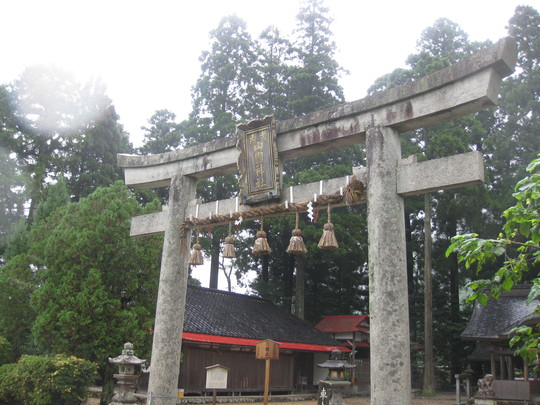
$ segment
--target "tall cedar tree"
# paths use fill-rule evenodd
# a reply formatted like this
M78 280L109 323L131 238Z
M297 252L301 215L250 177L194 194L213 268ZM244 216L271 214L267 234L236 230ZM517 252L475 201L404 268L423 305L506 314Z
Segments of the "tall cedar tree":
M313 322L319 321L321 314L348 314L358 310L364 312L368 309L365 300L365 263L367 259L365 228L365 219L358 218L358 214L364 212L365 207L354 207L350 209L335 210L333 218L337 234L341 239L342 247L334 252L321 252L316 245L322 233L322 224L311 224L301 214L301 227L308 252L300 262L295 257L284 253L288 245L294 223L294 216L267 221L271 230L270 243L275 252L271 256L261 258L262 272L252 286L259 294L289 309L295 304L304 302L305 310L299 305L295 305L296 313ZM332 22L322 1L310 0L303 3L297 18L296 36L290 54L285 60L285 67L289 63L287 88L288 96L287 110L274 107L287 117L294 117L335 105L344 102L343 90L339 84L339 77L344 71L334 58L336 48L330 28ZM299 184L350 174L351 166L360 164L362 155L360 148L348 148L284 162L284 186ZM305 289L294 282L295 267L297 279L305 279ZM321 210L321 222L326 218L325 210Z
M0 145L16 155L17 160L24 171L27 182L25 186L29 201L28 224L32 223L35 210L43 197L43 192L47 179L56 177L61 173L65 173L75 200L92 193L99 186L107 186L121 177L120 169L116 165L116 153L132 151L127 136L117 122L119 118L105 93L104 87L99 82L93 82L82 85L74 79L73 75L54 67L33 66L26 69L18 80L8 87L11 104L9 120L15 130L0 134Z
M0 177L0 265L3 261L2 257L6 248L7 238L11 230L19 220L24 219L24 204L25 198L24 187L24 181L22 173L22 169L15 158L11 156L9 147L6 144L8 139L12 138L15 131L12 111L10 99L10 95L5 86L0 86L0 172L2 175Z
M234 137L236 132L236 123L256 117L253 113L257 101L256 92L256 77L255 64L257 57L252 39L246 29L246 23L236 16L222 18L218 28L210 32L210 51L203 52L200 58L201 64L201 74L193 89L193 109L187 122L183 123L182 142L187 146L222 138ZM198 181L197 194L203 201L212 201L231 197L237 192L237 183L234 175L227 175ZM208 229L202 245L211 254L210 287L217 288L219 270L223 263L220 259L221 242L227 234L225 228Z

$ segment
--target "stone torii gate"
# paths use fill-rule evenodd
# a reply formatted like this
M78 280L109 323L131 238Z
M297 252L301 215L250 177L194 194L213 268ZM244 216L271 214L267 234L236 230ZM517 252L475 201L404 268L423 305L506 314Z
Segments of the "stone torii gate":
M371 405L411 404L410 340L409 336L405 233L403 198L407 196L483 182L483 165L480 153L474 152L419 163L412 159L402 159L399 134L462 116L496 105L501 79L513 72L517 54L515 43L507 37L487 49L461 62L409 84L378 93L363 99L277 123L277 145L280 158L285 160L366 141L368 167L352 170L367 186L369 258L369 295L371 362ZM178 380L191 232L179 233L180 225L191 216L205 217L214 214L230 214L249 209L233 199L199 205L195 199L196 180L237 170L238 151L235 147L236 139L231 137L172 152L146 156L118 155L118 164L125 169L125 184L140 188L170 186L169 201L163 212L132 218L131 236L165 233L157 303L149 387L155 405L174 405ZM345 185L345 179L334 179L329 181L293 187L296 201L313 200L313 194L336 190ZM290 194L285 190L283 200Z

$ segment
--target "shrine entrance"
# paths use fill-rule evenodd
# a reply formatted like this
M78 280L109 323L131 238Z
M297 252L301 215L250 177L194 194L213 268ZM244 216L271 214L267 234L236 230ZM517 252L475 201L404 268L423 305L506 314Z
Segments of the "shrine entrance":
M371 401L372 405L411 404L411 374L404 215L403 200L405 196L482 183L484 178L482 155L477 151L419 163L413 158L402 159L399 138L401 133L457 118L496 105L501 79L512 73L517 55L515 43L508 38L461 62L411 83L382 92L357 101L276 123L276 147L280 159L287 160L331 149L366 142L367 166L363 168L352 168L352 173L367 187L362 200L368 207L370 337L371 353ZM153 341L149 391L153 397L153 405L174 405L178 379L192 228L202 223L225 224L232 218L258 218L253 207L238 203L238 198L200 204L195 199L196 180L236 171L239 152L236 148L236 139L226 138L177 151L147 156L118 155L118 164L125 169L125 184L139 188L170 186L169 201L163 212L132 218L131 236L165 233ZM275 210L275 215L291 214L311 204L337 205L345 203L340 192L348 183L346 178L296 186L281 191L279 200L263 204L264 209Z

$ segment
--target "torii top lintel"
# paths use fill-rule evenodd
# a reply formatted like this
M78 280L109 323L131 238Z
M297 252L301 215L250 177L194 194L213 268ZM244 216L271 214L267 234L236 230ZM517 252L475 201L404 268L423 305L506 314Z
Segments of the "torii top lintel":
M387 126L403 132L428 126L476 112L496 104L499 89L502 78L513 73L517 55L517 46L511 38L503 38L492 46L456 64L413 82L377 93L362 99L277 123L277 144L280 157L285 160L309 155L332 148L352 145L364 141L366 130L374 126ZM168 185L172 176L179 174L201 178L237 171L236 137L232 136L188 148L160 154L141 156L118 154L118 166L125 168L125 184L140 188L150 188Z

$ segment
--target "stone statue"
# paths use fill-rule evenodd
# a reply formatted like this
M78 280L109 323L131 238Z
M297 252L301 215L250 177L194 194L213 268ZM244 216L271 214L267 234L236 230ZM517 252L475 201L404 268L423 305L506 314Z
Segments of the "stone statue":
M479 390L475 396L475 398L482 399L495 399L495 393L492 388L493 376L492 374L486 374L484 377L478 380L478 386Z

